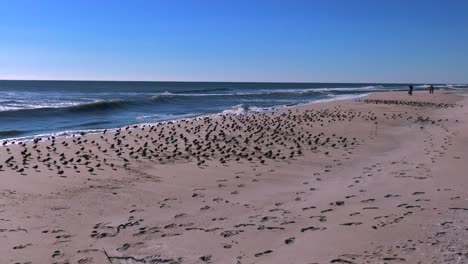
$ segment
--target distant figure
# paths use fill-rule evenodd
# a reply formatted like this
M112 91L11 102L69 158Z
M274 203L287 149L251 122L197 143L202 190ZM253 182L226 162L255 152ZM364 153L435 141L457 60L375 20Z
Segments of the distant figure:
M409 87L409 91L408 93L411 97L413 93L413 86L411 85Z
M433 94L434 92L434 86L432 85L430 85L429 90L430 94Z

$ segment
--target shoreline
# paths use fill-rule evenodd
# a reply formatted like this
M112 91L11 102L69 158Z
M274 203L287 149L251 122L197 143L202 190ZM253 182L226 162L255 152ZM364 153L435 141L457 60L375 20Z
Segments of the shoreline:
M367 97L370 93L364 93L366 94L350 95L345 95L341 98L322 99L305 103L299 103L292 105L279 105L265 108L268 110L247 110L245 113L243 108L241 113L237 113L232 108L238 109L238 107L242 108L242 105L235 106L217 113L196 115L192 117L185 117L174 119L158 121L159 122L139 123L134 123L119 127L76 130L68 130L64 131L33 135L29 136L15 137L0 139L0 145L7 141L6 145L8 145L12 142L32 142L35 140L41 140L49 138L51 139L70 138L76 136L80 136L82 133L87 134L98 134L103 132L104 130L114 132L119 129L123 129L126 127L143 126L147 126L170 123L171 122L181 122L200 119L198 118L213 117L218 117L224 115L250 114L270 112L276 111L280 109L291 108L324 103L339 101L354 100L358 98ZM254 108L260 108L259 106Z
M55 101L41 105L36 104L42 100L31 102L27 101L23 102L24 106L6 104L0 107L6 111L0 111L1 116L7 118L13 118L11 126L3 126L0 132L2 140L26 140L38 137L59 136L66 136L74 133L89 132L97 132L106 129L116 129L130 125L155 123L174 120L234 111L247 112L262 112L277 108L289 107L289 103L276 101L276 105L269 107L255 106L241 100L234 105L225 109L214 109L209 107L192 111L182 107L184 110L178 114L169 114L178 112L177 108L167 112L163 108L161 113L155 112L147 105L155 98L161 97L166 99L181 96L221 96L225 93L215 94L197 94L197 92L205 90L209 92L211 88L202 88L202 90L194 90L194 93L178 93L177 90L172 93L160 87L159 92L147 93L151 100L146 101L133 96L139 93L130 93L131 97L111 97L96 99L101 96L96 96L95 101L77 99L73 101ZM339 100L361 96L354 93L363 93L397 91L402 91L405 87L395 86L388 86L377 84L369 86L357 86L357 84L347 84L351 87L340 87L335 84L329 84L332 88L320 87L306 87L302 86L292 89L283 89L277 87L271 90L261 88L248 91L228 92L227 95L266 95L280 93L304 94L305 100L294 99L288 100L294 105L298 105ZM115 115L105 121L99 118L87 118L91 113L86 112L82 120L72 113L82 109L87 110L97 107L112 107L119 111L121 107L137 106L146 107L140 110L149 115L137 114L131 118L119 118L119 115ZM45 126L47 119L55 120L54 114L63 120L57 123L51 122L51 127ZM28 114L35 115L40 118L27 119ZM425 85L415 86L416 90L425 89ZM315 96L309 96L309 92L317 94L318 98L326 97L318 100ZM32 129L22 125L30 121ZM140 112L135 109L128 112L134 114ZM18 103L13 95L11 103ZM452 86L444 85L445 89L450 90ZM262 98L258 104L262 105L264 100L269 101ZM158 119L150 122L145 118ZM56 123L57 129L49 129L55 125ZM42 95L36 94L40 100ZM149 92L141 90L142 94ZM81 120L75 122L75 117ZM48 101L47 96L42 99ZM163 95L170 95L168 98ZM95 123L104 123L99 125Z
M0 146L1 205L0 210L0 252L11 263L167 263L415 263L463 263L468 261L467 217L468 208L467 153L468 96L438 92L432 96L423 91L416 91L413 96L400 92L373 93L360 100L352 99L282 108L272 112L209 116L126 128L74 137Z

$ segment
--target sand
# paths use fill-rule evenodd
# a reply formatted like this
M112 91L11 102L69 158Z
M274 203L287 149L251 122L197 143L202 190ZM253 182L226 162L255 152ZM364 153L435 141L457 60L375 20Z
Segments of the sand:
M371 94L368 98L310 105L278 110L272 113L223 116L140 127L132 127L63 139L44 139L28 143L18 142L0 147L0 263L315 263L468 263L468 97L436 91L432 96L427 92L415 92L412 97L402 92Z

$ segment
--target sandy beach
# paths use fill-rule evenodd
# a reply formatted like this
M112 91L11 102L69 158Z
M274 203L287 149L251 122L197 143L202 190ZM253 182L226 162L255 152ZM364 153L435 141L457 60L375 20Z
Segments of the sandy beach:
M10 142L0 147L0 263L114 263L419 263L468 263L468 97L451 93L418 91L411 97L405 92L373 93L366 98L308 105L281 109L274 112L199 118L183 121L122 128L118 130L57 139L45 138L31 142Z

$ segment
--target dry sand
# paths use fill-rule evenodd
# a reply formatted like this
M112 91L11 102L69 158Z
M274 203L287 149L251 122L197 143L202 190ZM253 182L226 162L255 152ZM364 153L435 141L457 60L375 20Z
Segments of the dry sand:
M85 135L67 139L45 140L25 144L18 142L0 147L0 263L318 263L468 263L468 97L452 94L417 92L411 97L404 93L374 93L365 100L353 100L319 104L279 110L273 113L217 117L134 128L124 128L119 131Z

